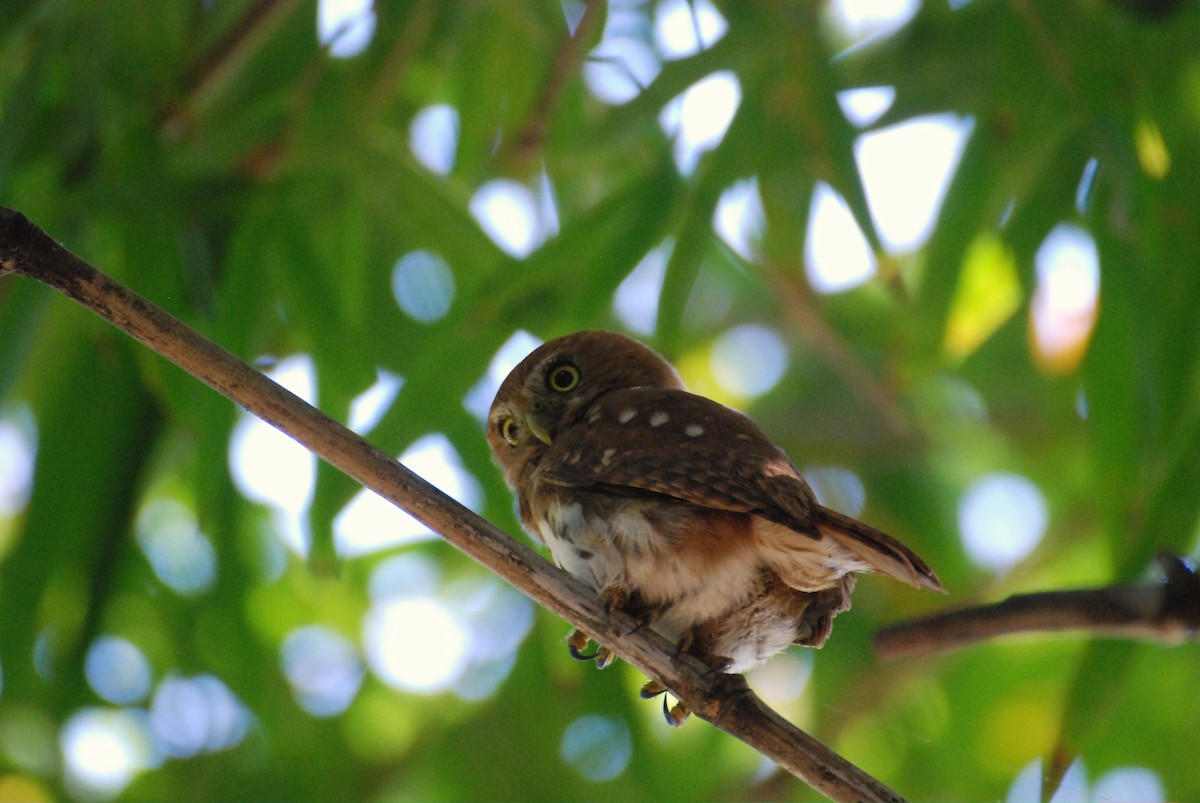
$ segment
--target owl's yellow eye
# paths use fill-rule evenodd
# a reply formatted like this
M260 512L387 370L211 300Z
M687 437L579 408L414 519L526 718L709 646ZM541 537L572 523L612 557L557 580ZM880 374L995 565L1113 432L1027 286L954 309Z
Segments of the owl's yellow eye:
M550 389L559 392L567 392L574 389L580 382L580 373L577 367L569 363L563 363L552 368L547 377L547 384Z
M515 420L511 418L506 418L499 422L498 429L501 436L504 440L512 446L518 445L518 433L519 429Z

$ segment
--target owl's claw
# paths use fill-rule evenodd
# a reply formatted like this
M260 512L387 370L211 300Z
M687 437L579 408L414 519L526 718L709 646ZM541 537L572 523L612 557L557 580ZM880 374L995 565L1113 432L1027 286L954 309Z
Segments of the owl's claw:
M591 640L587 634L580 630L574 630L567 639L567 645L568 651L572 658L579 661L588 661L596 659L599 654L600 650L594 653L588 654L583 652L588 646Z
M600 592L601 599L608 613L624 609L629 601L629 596L625 591L613 588L608 588Z
M680 727L686 722L690 715L690 710L682 701L678 701L673 707L668 708L667 698L664 695L663 704L663 714L666 721L671 727Z
M715 673L727 673L732 667L734 663L732 658L720 656L711 656L711 665L709 669L705 674L707 675Z
M595 656L597 662L595 667L599 670L603 670L615 662L617 656L611 648L601 646L598 649Z
M666 686L655 680L650 680L641 688L640 695L643 699L651 699L660 695L664 695L662 705L664 720L673 727L678 727L685 723L690 715L690 710L686 704L677 700L675 705L671 706L665 694L668 690Z
M598 645L596 651L591 653L584 652L592 640L590 636L581 630L574 630L567 639L567 648L571 657L579 661L587 661L596 660L597 669L605 669L615 661L617 656L611 648Z
M675 658L677 659L685 653L689 653L695 642L695 635L693 631L689 630L683 634L676 646Z
M640 614L633 617L635 620L635 627L630 631L630 635L637 633L657 621L663 610L662 608L649 608Z

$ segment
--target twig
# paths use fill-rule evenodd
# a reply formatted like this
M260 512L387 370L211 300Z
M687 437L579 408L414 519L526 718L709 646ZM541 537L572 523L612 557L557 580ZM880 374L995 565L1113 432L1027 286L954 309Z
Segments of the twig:
M540 150L544 142L550 119L569 80L574 74L585 56L584 47L590 38L593 29L603 14L605 4L599 0L586 0L582 14L573 34L567 38L557 53L541 93L529 116L514 141L516 153L520 156L528 157Z
M777 290L792 323L832 370L842 378L848 388L877 415L889 438L904 443L913 441L916 437L914 426L902 412L894 394L865 366L861 358L845 342L818 311L809 291L777 266L767 265L765 273Z
M178 136L190 126L195 115L225 88L274 27L302 5L297 0L256 0L220 39L197 59L188 71L182 99L165 114L163 130L172 136Z
M540 604L612 647L627 661L665 685L696 714L743 741L832 800L899 801L902 797L766 707L739 676L715 673L697 659L681 654L662 636L648 629L637 632L634 621L622 613L609 614L597 595L527 547L440 492L392 458L211 341L63 248L22 214L0 207L0 274L19 273L50 285L93 311L260 418L267 421L346 474L414 516L452 544Z
M437 5L431 0L421 0L407 7L405 23L377 73L368 93L366 102L361 105L365 114L378 114L381 110L388 109L399 95L397 88L411 63L420 50L434 24L437 14Z
M1055 632L1069 630L1088 630L1102 636L1136 639L1174 645L1197 637L1200 632L1200 578L1179 556L1164 553L1158 557L1166 576L1163 582L1138 585L1117 585L1099 588L1043 592L1012 596L1002 602L953 611L889 627L876 634L875 646L882 658L889 660L925 656L960 648L994 637L1025 632Z

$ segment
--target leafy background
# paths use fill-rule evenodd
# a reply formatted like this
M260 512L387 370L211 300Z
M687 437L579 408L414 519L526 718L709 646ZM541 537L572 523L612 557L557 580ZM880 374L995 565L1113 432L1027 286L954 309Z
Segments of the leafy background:
M882 666L871 653L870 635L888 622L1007 593L1147 578L1156 550L1195 551L1200 478L1200 236L1200 10L1195 2L927 0L904 25L864 41L823 3L375 2L362 51L318 30L317 8L297 0L7 2L0 16L0 203L20 210L77 253L265 369L308 354L320 407L340 419L381 374L403 382L367 437L397 455L433 432L450 443L481 513L516 533L510 498L489 460L479 421L463 403L516 332L543 339L585 327L634 328L681 366L693 385L747 409L831 495L918 548L952 591L948 601L868 577L822 652L782 656L750 681L787 715L912 799L1027 799L1066 771L1058 800L1115 797L1199 799L1197 645L1168 648L1057 637L1008 641L939 658ZM795 799L815 794L702 722L672 732L634 692L641 678L624 664L601 675L566 657L563 622L531 606L437 539L348 553L332 523L358 489L323 467L299 523L245 495L231 468L230 440L241 419L233 406L93 317L27 279L0 280L0 474L0 798L255 799ZM932 232L915 247L889 251L878 233L854 149L868 132L947 112L970 130ZM969 557L962 536L960 505L982 477L1015 477L1045 507L1045 534L1033 551L1001 570ZM1063 223L1095 245L1100 309L1084 303L1073 339L1056 351L1037 340L1038 250ZM814 290L804 256L817 181L843 198L874 256L874 278L836 294ZM727 131L689 166L677 161L671 102L713 72L735 76L741 99ZM765 394L723 391L710 358L732 330L787 353L786 372ZM481 226L481 188L532 198L546 239L515 246ZM424 690L398 682L393 666L443 653L432 635L465 632L455 680ZM713 216L733 186L758 198L763 216L746 247L716 233ZM663 53L661 18L681 11L724 23L685 52ZM861 126L848 122L838 94L859 87L893 87L885 112ZM452 108L439 160L413 152L413 129ZM654 313L635 321L614 311L614 293L651 253L630 292ZM633 79L624 98L602 100L584 75ZM403 283L397 260L416 251L424 258ZM773 349L740 354L751 365Z

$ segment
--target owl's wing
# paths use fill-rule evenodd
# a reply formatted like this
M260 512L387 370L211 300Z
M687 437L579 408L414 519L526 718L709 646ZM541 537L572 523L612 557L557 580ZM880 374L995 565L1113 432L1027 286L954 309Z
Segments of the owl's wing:
M776 525L755 534L764 545L764 556L790 585L804 588L813 571L813 560L850 561L849 569L884 573L914 586L942 590L935 574L917 555L889 535L818 504L812 491L785 454L745 415L706 398L675 389L635 388L613 391L599 398L577 423L561 430L538 468L543 479L557 484L632 496L651 494L677 499L700 507L753 514ZM814 544L828 538L841 547L830 550Z
M543 479L558 484L626 495L660 494L706 508L759 514L817 540L820 536L812 520L813 494L786 456L745 416L714 401L679 390L659 388L634 388L613 391L601 397L576 423L561 430L542 459L539 472Z

